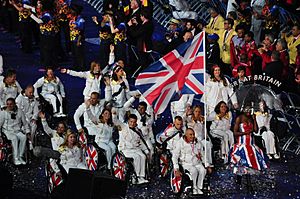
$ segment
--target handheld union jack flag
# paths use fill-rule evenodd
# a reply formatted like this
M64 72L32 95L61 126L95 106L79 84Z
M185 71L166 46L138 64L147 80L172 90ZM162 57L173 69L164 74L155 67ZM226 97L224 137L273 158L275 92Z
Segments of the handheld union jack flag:
M202 32L195 36L193 40L184 43L151 65L146 69L140 73L136 80L135 86L142 94L151 105L154 105L154 110L157 115L163 112L175 94L181 92L183 94L203 94L204 88L204 75L205 69L204 65L205 33Z
M86 162L89 170L94 171L97 169L98 157L98 153L96 149L93 145L92 146L91 144L86 147L85 156Z
M56 172L55 172L50 163L48 164L47 165L46 172L49 179L47 180L49 180L48 187L49 193L51 193L55 187L59 186L63 181L62 177Z
M173 175L171 175L171 186L174 193L179 193L181 190L182 176L176 176L175 173L175 169L173 172Z

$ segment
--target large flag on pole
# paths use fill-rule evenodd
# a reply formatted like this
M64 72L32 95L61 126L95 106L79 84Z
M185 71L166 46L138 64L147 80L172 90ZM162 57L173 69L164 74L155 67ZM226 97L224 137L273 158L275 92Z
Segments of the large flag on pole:
M146 69L140 73L136 80L135 86L153 107L156 114L160 114L165 110L173 96L177 93L186 94L203 94L204 90L204 80L205 66L204 68L205 58L204 54L205 52L205 32L201 32L194 37L192 41L189 41L182 44L177 48L167 54L156 62L152 64Z

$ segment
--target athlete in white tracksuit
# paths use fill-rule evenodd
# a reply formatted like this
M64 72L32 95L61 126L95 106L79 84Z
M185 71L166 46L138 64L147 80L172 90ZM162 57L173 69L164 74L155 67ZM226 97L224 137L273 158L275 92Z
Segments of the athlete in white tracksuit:
M229 111L222 117L221 118L220 114L215 114L214 112L210 115L215 115L215 116L210 127L210 132L213 137L216 137L221 139L221 148L222 158L226 161L227 159L230 147L234 144L234 135L232 131L230 130L231 126L232 115L230 111Z
M29 125L31 132L31 139L33 140L37 127L36 122L38 117L39 109L39 102L35 99L33 94L34 90L33 86L29 85L25 90L25 91L18 95L18 96L16 99L16 104L18 108L22 110L25 115L26 120Z
M174 122L174 120L175 116L179 116L184 117L185 114L187 110L188 107L189 109L192 105L194 97L194 94L183 94L178 101L175 101L171 102L171 106L170 106L172 118Z
M110 168L111 162L112 157L116 150L116 147L114 143L112 138L113 130L112 115L110 110L104 108L102 112L101 113L99 120L95 123L94 122L93 127L89 127L94 129L88 133L91 135L95 135L95 141L97 145L101 148L105 150L107 160L108 164L108 168ZM88 118L89 117L93 117L91 110L92 109L87 109Z
M195 132L191 129L188 128L185 133L185 134L178 142L173 152L172 160L174 167L175 171L175 175L178 175L179 169L179 164L178 160L180 160L180 164L181 162L183 168L189 171L190 174L193 182L193 194L202 194L204 193L200 190L203 188L203 182L206 174L206 170L203 165L201 159L202 155L201 154L201 145L197 140L195 137Z
M129 117L128 124L125 124L121 122L116 117L116 115L113 116L114 120L113 120L115 124L121 126L121 130L119 133L119 140L118 149L127 157L132 158L134 159L133 163L134 165L135 171L138 177L138 182L136 182L137 184L146 183L149 181L145 179L146 175L145 170L146 172L146 159L148 155L149 157L149 150L145 144L142 139L142 134L141 130L137 127L137 116L133 114L132 113Z
M10 98L14 98L14 99L21 93L22 89L20 85L16 79L16 71L12 70L8 70L6 75L5 76L0 83L0 107L5 106L6 102L7 99Z
M25 116L21 109L18 109L13 98L9 98L6 102L6 106L0 113L0 127L2 131L12 143L13 151L13 156L15 165L26 164L26 163L23 159L23 157L26 145L26 134L30 134L30 130L25 118ZM23 132L23 131L23 126L25 130L25 132Z
M261 135L264 142L264 145L266 149L266 152L269 158L272 159L272 156L270 155L274 155L274 158L277 159L279 158L275 145L275 137L274 133L270 130L270 121L273 115L264 110L265 108L265 104L263 100L259 105L260 105L260 111L255 113L256 117L256 121L259 129L259 132L263 131Z
M150 156L151 158L154 153L154 149L153 144L154 146L155 142L152 126L152 125L154 121L153 114L152 115L147 113L146 111L148 106L146 102L140 102L138 107L137 109L131 108L132 105L135 100L135 97L131 97L124 105L124 107L125 111L129 111L131 115L132 114L133 114L137 116L137 127L142 130L143 136L150 150Z

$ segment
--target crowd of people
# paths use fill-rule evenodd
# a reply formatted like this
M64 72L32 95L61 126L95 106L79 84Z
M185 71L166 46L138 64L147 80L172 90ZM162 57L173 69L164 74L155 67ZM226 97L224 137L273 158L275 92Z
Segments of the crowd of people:
M23 89L16 79L17 70L4 68L6 72L0 83L0 125L2 133L12 142L13 152L13 164L20 165L28 163L24 157L27 142L29 151L35 146L34 140L39 119L44 131L51 136L52 150L60 152L59 162L68 174L70 168L88 169L84 156L84 149L78 139L78 135L84 134L86 128L89 135L94 135L96 144L105 151L107 162L107 169L110 169L112 156L117 150L133 160L134 169L138 178L134 184L150 183L146 171L146 163L152 163L158 151L168 150L171 154L176 176L183 176L180 166L189 171L193 185L192 193L196 195L203 194L203 182L206 175L210 175L218 158L238 175L238 184L243 174L249 179L249 175L268 168L268 159L279 159L280 155L276 136L270 127L272 113L265 99L261 98L258 111L254 113L252 104L239 104L235 91L251 81L245 81L256 75L265 75L282 82L281 88L274 88L272 84L267 84L278 95L283 91L292 91L300 93L300 25L296 23L291 25L291 31L283 30L278 18L280 10L275 1L228 1L228 8L226 16L221 16L217 9L210 7L209 12L211 17L209 21L197 20L196 15L192 14L183 19L180 15L171 19L164 38L159 43L151 41L154 28L153 17L153 2L149 1L132 0L127 4L122 1L103 1L103 16L93 16L92 21L99 27L100 49L99 56L86 69L85 50L85 19L81 14L83 7L69 1L57 0L19 1L1 1L2 28L12 31L17 16L22 50L26 53L32 53L33 41L40 44L40 63L45 69L45 75ZM206 69L205 96L201 99L205 107L194 101L194 95L184 93L178 100L171 103L170 108L173 121L168 127L160 132L153 132L153 123L156 118L152 108L138 90L134 92L127 81L139 66L142 70L151 64L151 50L156 48L163 55L191 39L201 31L206 31ZM65 59L68 55L72 55L73 64L72 68L60 68L61 73L86 79L82 104L77 108L73 117L77 132L69 130L65 122L57 122L55 131L48 126L50 115L63 121L66 119L65 100L66 96L63 83L55 74L61 60ZM215 156L213 140L220 140L219 158ZM117 126L119 138L117 146L112 137ZM57 173L61 172L56 165L57 159L50 159ZM127 47L134 46L137 53L138 60ZM261 137L261 143L256 145L253 136ZM232 114L230 108L241 111L241 114ZM234 79L238 82L238 86L231 86ZM134 107L137 101L139 107Z

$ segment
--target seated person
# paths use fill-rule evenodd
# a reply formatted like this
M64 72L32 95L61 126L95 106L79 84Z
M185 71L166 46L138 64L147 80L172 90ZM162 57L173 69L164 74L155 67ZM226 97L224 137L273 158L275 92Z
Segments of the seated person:
M95 124L96 124L104 107L105 103L110 101L111 99L111 91L110 82L108 78L106 78L105 81L106 86L105 89L105 99L103 99L99 100L100 94L97 92L92 92L90 97L88 101L89 106L88 109L86 103L82 103L77 109L75 112L74 117L74 121L77 129L79 133L83 133L84 132L82 125L80 121L80 117L83 116L84 118L84 124L83 126L86 127L89 133L94 132L95 130L94 135L97 130L97 128L95 128ZM88 116L87 111L89 108L91 112L90 117Z
M210 127L210 132L213 137L216 137L221 139L221 147L222 159L224 159L224 162L227 163L227 159L230 147L234 144L234 135L232 131L230 130L231 126L232 115L228 108L228 107L224 101L220 101L216 106L215 109L215 113L211 114L212 122L211 126Z
M49 67L49 68L46 69L46 73L45 76L37 80L37 82L33 85L35 90L35 96L38 97L38 93L37 89L41 87L42 87L41 95L48 101L50 102L53 108L53 110L54 116L59 117L64 117L63 110L63 98L65 98L65 94L64 87L60 79L54 75L54 73L53 69Z
M0 107L5 106L6 102L7 99L10 98L16 99L17 95L21 93L22 89L17 80L16 79L16 70L12 69L8 69L8 70L6 73L4 79L0 78Z
M133 158L133 160L134 168L138 178L137 184L148 183L148 180L145 179L146 173L146 159L148 155L149 157L149 148L146 143L144 139L141 131L137 126L137 116L133 114L130 114L129 117L128 124L121 123L117 118L116 120L116 112L113 112L114 116L114 123L121 126L121 130L119 133L119 141L118 148L125 156L129 158Z
M174 118L174 122L173 124L169 124L165 130L161 133L156 135L156 140L158 144L162 145L165 143L167 143L167 149L172 153L173 149L174 150L177 143L183 135L184 131L183 122L183 120L181 116L177 116Z
M153 114L146 112L148 107L147 103L144 101L140 101L137 109L132 108L132 105L135 100L135 98L140 98L141 96L140 94L136 94L136 96L135 97L131 97L124 105L124 107L125 111L129 111L131 115L132 114L135 114L137 117L138 118L137 123L139 129L141 129L144 138L150 150L150 157L152 157L154 153L154 148L153 146L155 142L154 137L152 126L152 125L154 121Z
M83 153L78 142L77 141L75 133L71 132L73 131L68 130L66 135L64 143L59 147L59 152L61 153L60 162L60 163L66 171L68 174L70 168L87 169L86 163L83 159Z
M98 121L94 122L96 131L92 131L88 133L91 135L95 135L95 143L101 148L105 150L107 160L108 164L108 169L110 169L111 161L112 157L116 150L116 147L113 141L112 135L114 130L113 127L114 125L112 121L112 114L110 110L111 109L104 108L101 113ZM91 110L89 109L89 105L87 101L87 111L88 117L93 117Z
M273 155L275 159L279 159L280 157L278 154L278 153L275 146L275 137L274 133L270 130L270 121L273 115L268 112L268 108L264 100L263 100L259 103L260 109L260 111L255 113L256 117L256 121L258 126L258 128L263 140L267 155L268 155L269 159L270 159L274 158L272 157Z
M198 105L193 107L192 114L186 118L187 126L189 128L193 129L195 133L195 136L200 144L202 145L201 149L201 154L203 154L202 160L204 161L205 165L205 167L213 167L212 156L212 143L207 134L205 140L205 132L206 134L204 127L204 117L205 116L201 115L202 108ZM206 146L206 150L205 148Z
M188 128L185 133L185 134L178 142L175 149L173 152L172 161L174 166L175 172L175 176L179 176L183 174L179 171L179 160L182 165L184 169L188 170L191 175L193 183L193 194L203 194L202 190L203 186L203 182L206 174L206 170L202 164L201 157L202 157L201 152L201 145L197 140L195 137L195 133L193 129L189 128Z
M11 140L13 149L13 160L15 165L19 165L24 164L25 166L26 162L23 159L23 157L26 145L26 133L29 138L30 136L30 130L27 122L26 121L25 116L21 109L20 109L16 106L15 99L9 97L6 101L6 108L5 106L1 112L0 110L0 127L2 131L6 136L8 140ZM25 132L22 131L22 128L24 128Z

